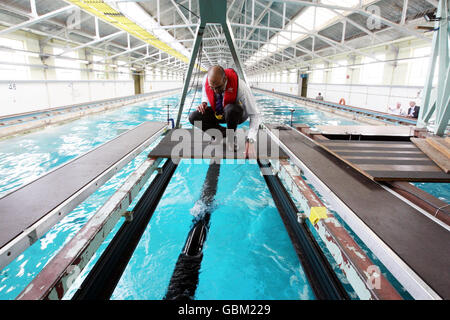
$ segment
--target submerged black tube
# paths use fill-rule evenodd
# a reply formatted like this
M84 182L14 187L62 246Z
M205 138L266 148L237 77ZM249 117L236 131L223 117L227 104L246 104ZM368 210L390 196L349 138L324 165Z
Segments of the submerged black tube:
M317 299L322 300L338 300L349 299L348 295L311 233L305 222L298 223L297 213L297 209L288 193L277 176L273 175L270 167L270 163L262 163L258 161L261 171L283 221L301 262L303 268Z
M134 211L132 221L125 221L82 284L73 297L73 300L95 300L100 299L105 300L110 298L127 265L159 202L177 166L169 158L162 168L162 172L157 175L142 196L136 205Z
M189 233L182 252L179 256L166 293L164 300L191 300L195 294L196 289L198 284L199 272L203 255L202 251L209 227L210 218L213 207L213 202L217 191L217 187L220 170L220 164L212 162L209 166L202 192L200 200L203 204L204 210L199 217L194 220L194 224Z

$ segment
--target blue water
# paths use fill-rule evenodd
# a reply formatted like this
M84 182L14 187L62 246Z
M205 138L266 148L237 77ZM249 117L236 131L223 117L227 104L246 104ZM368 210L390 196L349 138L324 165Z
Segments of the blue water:
M204 250L204 255L195 299L312 299L314 295L306 279L291 242L287 234L257 165L231 163L221 164L218 189L215 199L214 209L211 214L210 229ZM182 162L171 181L154 215L113 294L112 299L162 299L166 292L174 267L185 242L197 209L196 203L200 196L202 184L209 164L188 164Z
M211 228L207 240L196 299L315 299L297 257L257 166L252 164L222 164L216 202L217 206L211 218ZM146 121L165 121L167 114L166 105L170 105L171 116L175 118L179 96L174 95L86 117L66 124L50 126L42 130L0 141L0 197L68 161L115 137L122 132ZM182 162L169 185L112 298L117 299L161 299L165 293L174 265L188 233L208 165ZM0 299L14 299L43 267L86 222L123 182L145 159L150 146L27 250L0 272ZM258 94L256 98L263 111L265 121L289 123L291 115L290 108L294 109L293 121L305 123L311 126L320 124L341 125L357 124L357 122L313 110L285 101ZM435 191L428 184L422 187L448 201L450 193L448 185L444 185ZM182 123L187 126L187 116L193 94L188 96ZM198 94L193 106L199 102ZM109 238L101 247L106 247Z

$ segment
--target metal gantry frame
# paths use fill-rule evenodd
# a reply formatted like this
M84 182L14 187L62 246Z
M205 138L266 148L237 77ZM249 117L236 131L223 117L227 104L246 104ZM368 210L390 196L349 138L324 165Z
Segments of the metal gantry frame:
M198 0L200 15L200 23L198 27L185 79L179 106L179 110L176 122L176 127L179 128L183 111L184 105L189 87L192 74L198 54L205 30L207 24L219 24L222 28L222 30L228 43L231 54L237 70L236 70L240 78L247 82L247 80L235 45L234 38L229 22L223 12L227 12L227 0L215 0L214 2L207 0Z
M429 70L425 85L422 106L419 114L418 127L428 127L434 115L434 124L432 128L435 134L441 136L445 134L450 118L450 74L449 39L450 35L449 14L449 5L448 0L440 0L439 6L436 17L438 19L435 24L435 32L433 37L432 50L432 57L430 61ZM433 97L433 82L437 70L437 77L436 93ZM436 71L438 63L439 67Z

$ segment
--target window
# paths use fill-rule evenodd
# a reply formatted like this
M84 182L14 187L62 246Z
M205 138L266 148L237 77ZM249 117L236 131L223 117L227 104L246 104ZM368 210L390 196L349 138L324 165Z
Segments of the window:
M29 66L14 65L17 64L26 64L28 63L26 54L19 51L15 51L10 49L24 50L24 45L23 41L3 38L0 38L0 46L5 47L4 49L0 48L0 80L23 80L29 78Z
M324 81L324 64L319 64L321 65L316 65L314 66L311 78L311 82L314 83L323 83Z
M103 80L107 78L106 73L106 66L107 65L103 64L104 57L94 55L92 61L93 59L93 63L92 68L94 72L94 78L98 80ZM100 63L95 63L97 62L102 62Z
M154 80L159 81L161 80L161 70L159 68L155 68L154 71Z
M289 71L285 70L283 72L282 70L281 77L281 82L283 83L287 83L288 81L288 72Z
M365 57L361 60L363 65L361 69L360 78L360 84L366 84L373 85L382 84L384 73L384 68L385 62L375 62L376 60L370 57ZM379 54L374 57L381 61L385 60L385 54Z
M152 81L153 79L153 69L146 69L145 74L145 80L148 81Z
M54 64L56 68L55 71L57 80L77 80L81 79L80 63L78 53L74 51L69 51L71 52L63 53L69 49L63 48L53 48L53 52L55 55L59 55L64 58L55 57L55 61ZM63 59L67 57L69 59Z
M289 78L288 82L291 83L297 83L297 70L295 69L291 69L289 73Z
M118 72L117 79L120 80L130 80L130 70L126 67L118 67Z
M424 57L430 55L431 51L431 47L425 47L423 48L419 48L413 49L412 57L417 58L409 61L408 74L408 85L419 86L423 86L427 80L428 72L429 65L431 57ZM435 76L438 73L436 67Z
M336 65L332 70L331 75L331 83L336 84L345 84L346 82L347 68L345 65L348 63L344 60L340 60L342 61L338 61ZM342 65L346 67L339 67L339 65Z

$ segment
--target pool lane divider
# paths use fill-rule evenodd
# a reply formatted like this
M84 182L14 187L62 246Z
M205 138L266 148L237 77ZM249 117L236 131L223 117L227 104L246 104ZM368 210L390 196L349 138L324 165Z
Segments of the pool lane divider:
M199 273L203 257L203 253L202 249L206 239L210 224L210 220L211 214L214 208L214 199L217 192L218 181L220 172L220 161L212 160L207 172L200 199L203 209L199 216L194 218L193 225L189 233L182 251L177 260L164 300L193 300L199 279Z
M320 247L314 238L304 220L298 221L297 209L292 199L278 177L274 175L271 167L270 162L261 160L258 163L266 183L293 244L306 275L312 288L316 298L320 300L347 300L349 297L346 291L330 265Z
M114 291L140 240L147 227L150 220L177 166L171 159L167 159L162 169L156 176L150 185L146 190L136 205L133 211L133 219L125 221L99 259L87 276L71 300L105 300L109 299Z

